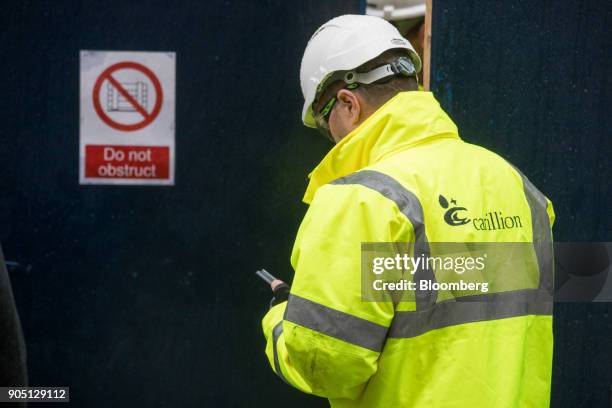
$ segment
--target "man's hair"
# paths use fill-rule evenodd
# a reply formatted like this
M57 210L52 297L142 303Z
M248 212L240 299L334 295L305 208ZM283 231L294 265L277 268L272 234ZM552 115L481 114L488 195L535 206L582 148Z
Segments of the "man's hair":
M362 84L355 90L360 92L366 101L368 105L375 109L381 106L398 93L405 91L414 91L418 90L418 83L415 77L394 76L389 79L384 79L371 84ZM401 57L407 56L407 51L404 49L392 49L386 51L377 57L359 66L356 71L360 73L368 72L374 69L392 62Z
M369 107L376 110L399 92L418 90L418 83L416 77L394 76L389 79L384 79L371 84L359 84L361 85L352 92L358 92L364 99ZM392 62L396 60L400 57L405 57L409 55L405 49L391 49L384 52L377 57L359 66L356 71L360 73L368 72L374 69ZM313 108L318 105L318 109L322 108L321 104L334 95L347 85L341 80L337 80L326 86L324 91L314 104Z

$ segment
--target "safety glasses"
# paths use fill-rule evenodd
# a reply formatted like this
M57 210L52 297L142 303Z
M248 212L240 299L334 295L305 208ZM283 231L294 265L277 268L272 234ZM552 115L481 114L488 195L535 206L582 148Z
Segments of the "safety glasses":
M333 97L329 99L317 113L313 115L318 129L324 136L334 143L335 143L330 131L329 126L329 118L334 107L337 101L337 97L333 95ZM346 89L351 90L355 89L359 87L359 83L352 83L341 89Z
M331 112L337 101L337 98L334 96L328 101L318 113L314 115L315 122L320 133L321 133L327 138L334 143L334 140L331 134L328 123Z

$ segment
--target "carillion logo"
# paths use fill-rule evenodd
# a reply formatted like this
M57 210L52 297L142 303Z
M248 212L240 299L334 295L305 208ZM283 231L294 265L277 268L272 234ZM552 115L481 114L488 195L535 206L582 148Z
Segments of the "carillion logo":
M523 228L522 223L520 217L516 215L514 216L504 216L499 210L494 212L489 212L485 214L485 217L481 218L476 218L472 220L472 224L476 230L498 230L518 228Z
M518 228L523 228L521 217L517 215L511 216L504 216L501 211L491 211L486 213L483 217L471 219L463 215L469 211L464 207L458 206L456 200L452 199L450 201L440 194L439 199L440 206L446 210L444 214L444 221L451 226L459 226L471 223L474 229L479 230L500 230Z
M466 224L471 220L468 218L462 218L460 213L468 210L464 207L457 206L456 200L452 199L450 201L450 205L448 200L443 196L439 194L439 202L442 207L447 210L444 214L444 219L446 223L452 226L458 226ZM454 206L450 206L451 203Z

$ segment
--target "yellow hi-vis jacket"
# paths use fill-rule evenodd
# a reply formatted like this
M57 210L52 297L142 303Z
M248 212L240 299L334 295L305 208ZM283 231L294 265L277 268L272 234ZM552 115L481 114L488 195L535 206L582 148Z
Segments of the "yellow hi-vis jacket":
M355 407L374 408L422 407L435 408L548 407L549 403L553 345L551 292L552 288L552 226L554 215L551 203L519 171L491 151L460 140L457 129L430 92L405 92L397 94L335 146L311 174L304 201L310 205L298 232L291 260L295 273L288 301L271 308L261 323L267 340L266 354L275 373L287 383L303 391L328 398L333 408ZM422 244L441 242L522 242L535 249L536 285L503 293L483 294L483 302L435 301L419 307L419 302L374 302L361 300L361 244L365 242L413 242ZM440 195L461 210L460 217L447 217ZM510 215L502 226L494 214Z

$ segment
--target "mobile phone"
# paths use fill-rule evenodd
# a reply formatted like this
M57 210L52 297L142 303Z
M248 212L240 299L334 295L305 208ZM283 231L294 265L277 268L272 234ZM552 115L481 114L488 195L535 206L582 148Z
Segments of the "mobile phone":
M269 286L274 281L278 279L275 277L266 270L265 269L261 269L261 270L256 271L256 275L266 282Z

